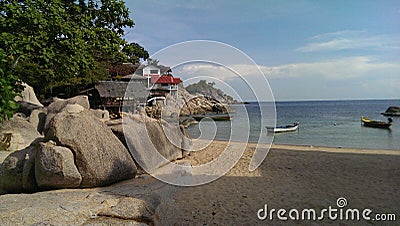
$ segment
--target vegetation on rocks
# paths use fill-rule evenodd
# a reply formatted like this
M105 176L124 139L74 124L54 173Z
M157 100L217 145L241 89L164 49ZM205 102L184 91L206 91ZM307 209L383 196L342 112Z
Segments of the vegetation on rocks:
M208 82L205 80L201 80L197 83L195 83L187 86L186 89L190 94L195 95L202 95L208 98L210 98L218 101L222 103L231 104L236 102L233 97L230 96L226 94L221 90L215 87L214 88L215 84L214 82Z

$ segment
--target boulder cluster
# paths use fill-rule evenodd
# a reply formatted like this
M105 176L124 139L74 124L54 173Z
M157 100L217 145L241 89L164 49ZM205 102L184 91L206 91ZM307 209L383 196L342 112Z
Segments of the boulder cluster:
M87 96L78 96L67 100L56 99L47 107L36 105L29 113L28 117L20 113L9 120L0 125L0 151L9 151L10 153L0 166L0 194L25 192L29 193L38 191L65 188L83 188L105 186L123 180L134 178L137 173L137 166L132 156L138 156L140 165L147 164L146 159L142 160L140 158L151 146L142 140L146 134L155 145L157 150L168 160L173 160L182 157L184 152L181 148L190 145L190 140L184 136L183 129L178 126L173 126L159 120L151 119L144 115L127 115L133 123L123 128L123 120L109 120L108 111L91 109ZM153 167L158 167L165 163L155 161ZM168 129L169 137L165 136L164 128ZM124 129L129 132L129 136L125 136ZM170 141L170 137L176 140Z
M152 106L146 107L146 113L151 117L156 118L167 117L186 116L202 114L224 114L230 112L234 110L225 102L222 102L218 100L211 97L200 94L196 95L192 95L181 86L177 94L167 95L165 103L156 103Z

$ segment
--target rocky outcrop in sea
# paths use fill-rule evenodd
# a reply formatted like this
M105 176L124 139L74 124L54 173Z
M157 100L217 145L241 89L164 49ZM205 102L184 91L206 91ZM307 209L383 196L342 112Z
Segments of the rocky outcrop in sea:
M400 116L400 107L398 106L390 106L386 111L382 113L382 115L389 116Z

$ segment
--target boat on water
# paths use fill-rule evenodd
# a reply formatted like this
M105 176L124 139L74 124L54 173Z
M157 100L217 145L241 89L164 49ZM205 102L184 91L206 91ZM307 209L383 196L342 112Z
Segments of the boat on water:
M285 126L268 127L267 125L267 132L272 133L276 133L293 132L299 129L299 123L292 123L294 124L283 125Z
M363 126L376 128L389 129L392 124L392 120L393 121L390 117L388 120L388 122L387 122L372 120L363 116L362 115L361 120Z

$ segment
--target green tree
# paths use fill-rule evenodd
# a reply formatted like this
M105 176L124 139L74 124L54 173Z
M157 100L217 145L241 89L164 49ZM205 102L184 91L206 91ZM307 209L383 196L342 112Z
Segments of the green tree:
M125 53L128 59L128 61L135 64L140 62L140 59L147 60L145 59L149 58L149 54L143 47L136 43L131 43L126 45L125 45L122 51Z
M134 26L133 20L129 18L129 11L122 0L7 0L0 0L0 28L1 32L0 47L4 49L8 57L16 61L15 74L22 80L32 85L37 93L42 97L46 94L51 94L55 88L66 86L70 88L72 93L81 87L94 83L99 80L108 78L107 68L116 63L125 61L134 55L128 56L120 50L127 44L123 37L125 28Z
M147 58L146 62L148 66L149 65L158 66L159 64L159 60L157 59Z
M3 49L0 49L0 88L1 86L0 93L0 124L4 120L10 118L15 112L19 108L18 104L14 101L14 97L17 96L21 89L18 78L12 75L11 70L11 63L7 58L5 53Z

